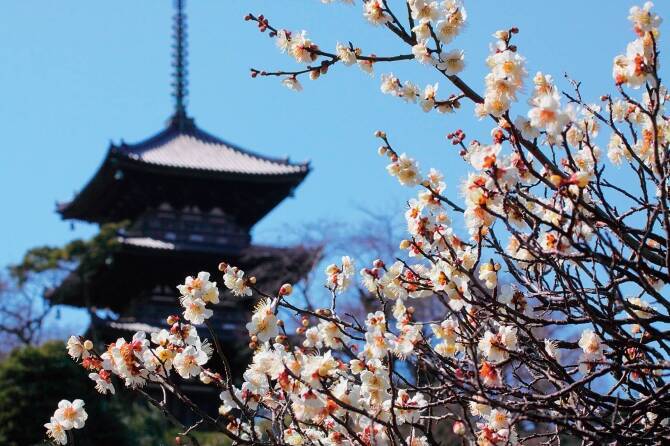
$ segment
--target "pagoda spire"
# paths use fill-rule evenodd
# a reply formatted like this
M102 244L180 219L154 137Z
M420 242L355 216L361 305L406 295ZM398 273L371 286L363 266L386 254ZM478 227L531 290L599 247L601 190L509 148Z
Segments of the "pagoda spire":
M192 124L192 120L187 116L186 109L188 90L188 68L187 30L186 15L184 11L186 0L174 0L175 10L173 28L173 38L174 42L172 46L173 52L172 62L173 70L172 79L173 95L175 102L175 109L174 114L171 120L171 124L178 126L181 130Z

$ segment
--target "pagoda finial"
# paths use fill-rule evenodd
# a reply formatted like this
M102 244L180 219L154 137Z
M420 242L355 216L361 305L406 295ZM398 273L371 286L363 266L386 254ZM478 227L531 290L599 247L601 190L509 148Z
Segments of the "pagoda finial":
M175 111L172 122L182 128L186 126L190 121L186 113L186 98L188 94L187 43L187 32L186 15L184 11L186 0L174 0L175 7L176 11L174 16L173 33L173 76L173 94L175 101Z

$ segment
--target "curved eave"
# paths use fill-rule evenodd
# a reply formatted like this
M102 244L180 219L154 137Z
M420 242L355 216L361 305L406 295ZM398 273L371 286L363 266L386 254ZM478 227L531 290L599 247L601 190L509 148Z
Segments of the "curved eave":
M311 170L309 163L299 164L301 170L296 172L288 173L255 173L219 170L186 166L175 166L149 162L139 159L134 159L112 148L108 156L117 169L122 168L127 168L145 172L157 173L177 177L190 177L205 178L217 180L228 180L249 182L256 183L292 183L299 184Z
M143 255L157 255L164 256L174 252L178 258L189 255L202 258L211 257L219 260L224 256L231 256L242 258L247 262L251 259L281 257L296 259L300 258L308 263L320 258L323 253L322 245L308 246L304 245L288 246L275 246L250 244L246 247L233 249L217 248L206 248L194 246L181 246L172 244L168 242L144 238L145 242L141 243L134 242L132 237L118 237L124 253Z
M76 271L67 276L58 287L48 292L45 297L55 304L83 307L87 305L83 296L90 296L90 305L100 308L108 308L119 313L127 309L129 300L140 299L156 284L161 283L177 284L181 282L186 273L213 269L222 260L240 267L250 275L256 276L267 290L276 290L286 281L294 283L302 279L320 260L322 253L321 246L309 247L305 246L273 247L252 245L236 254L222 252L218 253L178 250L173 251L144 247L123 246L114 256L114 261L105 265L91 277L87 284L82 283L80 276ZM140 277L132 273L138 270L144 271Z
M257 160L278 165L308 168L309 163L292 163L286 158L273 157L261 154L238 146L201 129L197 126L192 118L185 116L181 118L176 115L172 117L167 128L160 132L146 139L136 143L128 144L124 142L119 146L112 147L120 152L133 153L143 152L161 146L174 139L180 136L186 136L191 137L201 142L215 145L223 147Z
M58 214L59 212L63 219L79 219L86 220L77 214L82 201L86 201L89 197L93 198L97 194L103 183L103 177L113 176L113 171L111 171L110 161L111 145L101 164L93 175L82 189L75 196L72 200L65 202L60 202L56 204Z
M109 148L101 165L86 185L75 197L72 201L58 204L57 209L63 219L75 219L99 223L120 220L116 218L104 218L104 202L113 201L113 197L121 198L117 189L117 175L121 175L125 178L140 178L145 175L153 177L153 181L177 181L183 179L196 179L211 185L212 190L226 190L239 188L241 184L264 186L273 186L269 190L275 194L282 190L283 197L274 197L264 209L257 209L261 214L255 216L245 223L249 226L253 225L282 201L300 184L311 170L308 163L300 164L301 170L297 172L277 174L235 172L187 167L169 166L145 162L140 159L133 159L126 156L113 147ZM130 180L140 182L140 180Z

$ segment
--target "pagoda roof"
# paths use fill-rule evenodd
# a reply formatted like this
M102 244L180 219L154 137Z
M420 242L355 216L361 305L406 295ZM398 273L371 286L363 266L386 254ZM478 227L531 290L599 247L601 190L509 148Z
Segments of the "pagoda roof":
M173 250L177 249L176 244L171 242L152 238L150 237L119 237L119 241L121 244L143 248L163 250Z
M309 170L309 163L292 163L285 159L267 157L241 148L212 135L198 128L190 118L185 118L184 123L173 119L168 128L145 140L135 144L111 145L109 155L125 159L134 163L210 172L246 177L261 176L286 176L305 175Z
M57 204L57 209L64 219L76 219L99 223L133 221L144 213L168 203L175 210L196 208L200 211L220 210L239 226L248 230L283 200L301 183L310 170L309 162L294 163L285 158L273 158L249 151L210 134L198 127L187 112L188 81L187 34L185 0L177 0L175 4L173 31L173 93L175 108L167 127L153 136L134 144L111 144L99 168L87 184L71 201Z
M147 334L156 333L163 329L170 328L166 325L164 320L167 314L163 315L160 321L153 323L138 322L133 318L122 318L114 319L109 317L103 318L92 311L92 318L91 323L99 330L118 332L121 337L130 333L133 334L140 331L147 333ZM227 331L230 332L239 331L240 323L223 323L220 322L216 324L215 328L219 335ZM225 308L213 306L218 310L225 310ZM110 340L116 339L117 335L108 339ZM179 308L175 306L173 311Z
M176 209L182 206L197 206L202 209L218 207L236 219L242 226L251 227L285 198L301 183L310 170L309 162L293 163L288 160L264 156L244 149L216 137L198 128L190 117L175 115L166 129L136 144L111 144L101 165L87 184L71 201L57 204L57 209L64 219L76 219L100 223L133 220L148 208L158 206L163 202L171 202Z
M93 313L94 319L93 317L92 323L109 327L111 329L120 331L133 333L142 331L148 334L158 332L160 331L162 327L139 322L128 322L112 320L103 319Z
M210 252L198 250L192 251L181 250L166 246L156 240L143 240L135 239L122 239L120 249L113 256L113 261L104 264L83 283L79 270L70 273L57 288L49 290L45 297L55 304L59 304L83 307L89 305L101 308L108 308L116 312L123 312L131 300L138 299L147 291L146 287L158 283L165 283L173 287L182 282L186 274L194 274L202 270L214 272L221 261L237 266L243 269L247 275L257 277L264 290L277 290L285 282L296 283L304 277L321 258L322 250L320 246L306 246L302 245L283 247L252 245L238 252ZM222 290L224 296L228 294L228 290Z
M168 203L175 210L196 208L200 211L220 210L239 226L248 230L283 200L301 183L310 170L309 162L294 163L285 158L273 158L249 151L210 134L198 127L186 111L188 90L187 30L185 8L185 0L177 0L175 4L173 31L173 93L175 108L167 127L153 136L134 144L111 144L99 168L87 184L71 201L58 204L57 209L64 219L76 219L99 223L133 221L144 213Z

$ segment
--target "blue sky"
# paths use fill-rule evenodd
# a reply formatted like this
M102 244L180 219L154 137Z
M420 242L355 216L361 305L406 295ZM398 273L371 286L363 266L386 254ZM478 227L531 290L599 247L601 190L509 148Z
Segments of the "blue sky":
M440 80L427 68L412 62L378 67L374 80L355 68L338 67L316 82L305 81L302 94L284 89L276 79L250 79L248 68L294 68L294 62L278 52L271 40L242 19L246 12L264 13L275 26L294 30L307 29L314 42L331 51L337 42L350 40L365 51L383 55L409 52L388 32L365 24L360 6L324 5L318 0L192 0L188 3L190 62L190 113L202 128L239 145L272 156L290 155L293 160L311 159L314 170L292 199L286 201L255 228L255 239L281 241L278 229L324 218L357 219L359 206L383 207L399 202L410 194L384 172L385 161L377 156L374 129L386 129L397 150L411 152L425 170L432 165L445 172L452 196L466 171L444 136L461 126L469 136L488 140L488 126L476 123L469 107L457 115L424 114L419 108L379 93L379 73L390 71L421 84ZM138 141L162 129L173 107L170 95L170 44L172 4L169 0L117 0L113 2L7 0L0 15L0 95L1 146L0 151L0 197L4 210L0 223L0 261L2 265L18 261L25 250L36 245L62 243L73 238L92 234L94 227L77 223L73 229L54 212L55 202L67 200L86 183L101 162L110 140ZM481 91L488 45L496 29L517 26L522 31L515 40L531 74L541 70L561 79L563 71L584 82L584 91L594 99L611 89L611 60L633 38L626 17L631 1L556 2L483 0L465 2L469 17L467 30L450 46L465 49L467 65L463 77ZM670 21L668 2L658 1L657 10ZM441 80L440 91L450 93L455 90ZM667 47L667 31L663 32L661 47Z

